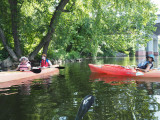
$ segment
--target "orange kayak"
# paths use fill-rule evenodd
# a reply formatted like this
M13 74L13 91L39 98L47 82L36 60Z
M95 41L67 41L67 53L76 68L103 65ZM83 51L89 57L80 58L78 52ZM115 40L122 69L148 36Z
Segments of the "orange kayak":
M119 65L109 64L99 65L89 64L90 70L93 72L99 73L103 73L111 75L119 75L126 76L130 76L134 77L132 76L141 77L160 77L160 70L155 70L157 69L153 70L149 70L151 71L145 73L143 72L137 71L133 69L128 69L124 67Z

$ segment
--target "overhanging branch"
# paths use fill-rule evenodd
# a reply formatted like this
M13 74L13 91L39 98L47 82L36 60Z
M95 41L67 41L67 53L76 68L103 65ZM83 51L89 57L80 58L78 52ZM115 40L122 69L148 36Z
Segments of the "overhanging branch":
M47 34L45 35L47 36L44 36L39 44L35 49L29 56L29 57L32 61L34 58L38 53L40 49L44 46L46 42L50 42L51 40L52 35L55 31L56 26L58 22L59 17L64 9L64 8L69 1L70 0L61 0L61 1L57 7L56 8L56 9L53 14L51 19L50 24L48 29L49 29Z
M0 27L0 37L2 41L4 47L8 52L13 59L14 61L18 61L18 58L12 49L7 45L5 36L3 31Z

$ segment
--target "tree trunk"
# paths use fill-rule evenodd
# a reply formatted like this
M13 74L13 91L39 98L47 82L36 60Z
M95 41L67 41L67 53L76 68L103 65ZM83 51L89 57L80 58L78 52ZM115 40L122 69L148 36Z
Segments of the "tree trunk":
M18 58L12 49L7 45L5 36L3 31L0 27L0 37L2 41L4 47L8 52L13 59L14 61L18 61Z
M22 52L20 46L21 48L20 43L20 42L18 34L18 29L17 31L18 27L18 24L17 26L18 22L18 18L17 17L18 13L17 8L18 10L17 5L17 0L8 0L10 5L11 14L12 28L12 32L14 40L14 46L15 52L19 58L22 54Z
M49 41L45 43L43 47L43 53L46 54L47 54L48 48L50 42Z
M48 50L48 46L51 40L52 36L55 31L56 26L58 22L58 18L59 18L64 8L69 1L70 0L61 0L61 1L57 7L56 6L56 10L55 10L50 22L49 29L47 35L43 38L39 44L35 49L29 56L30 61L31 60L35 59L34 58L38 53L41 48L45 45L45 50L47 50ZM44 51L46 52L48 51ZM47 49L46 48L47 46Z

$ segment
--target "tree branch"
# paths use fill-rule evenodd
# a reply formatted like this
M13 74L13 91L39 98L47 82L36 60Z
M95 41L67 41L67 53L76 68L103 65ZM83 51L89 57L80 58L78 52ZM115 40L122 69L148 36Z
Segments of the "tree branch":
M70 12L72 11L66 10L61 11L64 12Z
M18 61L18 58L12 49L7 45L5 36L3 31L0 27L0 37L2 41L4 47L8 52L13 59L14 61Z
M29 56L29 57L32 61L42 47L44 46L47 41L49 43L47 43L48 45L51 40L52 35L55 31L56 26L58 22L59 17L61 14L64 8L69 1L70 0L61 0L61 1L58 6L57 6L55 11L54 12L50 22L48 33L47 33L45 37L44 35L44 39L43 37L41 41L39 44L35 49Z

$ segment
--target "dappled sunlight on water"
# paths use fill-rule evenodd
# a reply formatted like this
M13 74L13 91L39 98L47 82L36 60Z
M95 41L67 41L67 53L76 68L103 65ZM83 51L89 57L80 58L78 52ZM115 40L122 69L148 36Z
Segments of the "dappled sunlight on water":
M90 72L88 65L89 63L102 64L108 64L131 65L136 65L136 58L126 58L111 58L92 60L86 60L80 63L68 63L64 65L65 69L60 70L59 75L55 75L49 78L45 79L38 79L24 83L19 85L15 85L10 87L0 88L0 102L1 106L0 115L0 120L10 120L8 119L17 120L74 120L77 113L82 100L86 95L92 95L96 98L94 104L87 113L84 117L84 120L116 120L120 119L125 120L131 120L135 119L139 120L143 119L148 120L156 120L160 119L159 115L160 113L160 84L159 79L139 79L130 77L114 76L104 75L106 74L97 75Z

